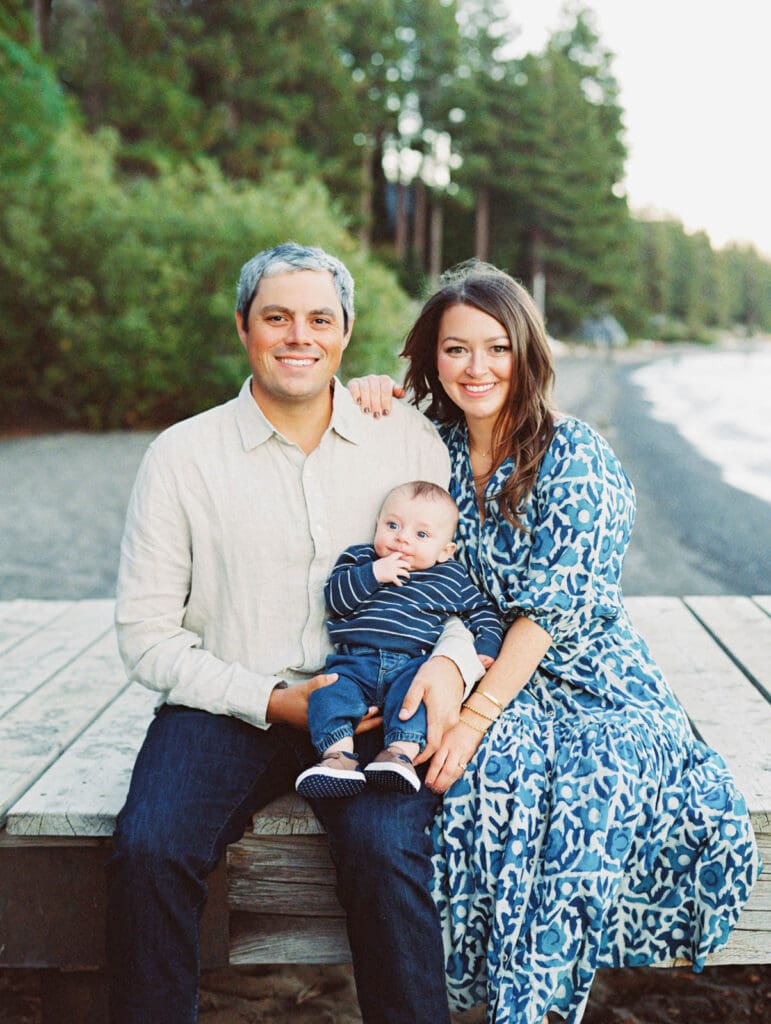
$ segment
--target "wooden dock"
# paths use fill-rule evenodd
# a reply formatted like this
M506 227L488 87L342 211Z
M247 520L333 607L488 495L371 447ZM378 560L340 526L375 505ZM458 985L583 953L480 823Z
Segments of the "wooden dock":
M116 815L124 801L134 760L158 696L126 681L112 628L113 602L106 600L62 601L16 600L0 605L0 966L99 969L104 959L104 870ZM771 597L737 597L636 598L626 601L632 616L676 692L699 735L724 756L747 799L766 868L725 950L709 959L715 964L771 962ZM210 878L211 894L205 917L203 952L205 965L285 962L332 963L349 959L341 910L335 896L333 871L321 829L304 801L292 795L275 802L255 817L252 828Z

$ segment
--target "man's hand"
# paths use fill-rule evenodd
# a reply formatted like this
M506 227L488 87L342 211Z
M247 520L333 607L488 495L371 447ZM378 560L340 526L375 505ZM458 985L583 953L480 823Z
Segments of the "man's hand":
M285 687L275 687L271 692L266 711L266 721L270 724L282 724L307 731L308 727L308 703L310 694L315 690L333 683L339 678L336 673L318 675L305 682L299 683Z
M337 673L324 674L322 673L305 682L282 688L274 688L269 699L266 714L266 721L270 724L284 724L303 731L308 731L308 703L311 693L315 690L333 683L339 678ZM382 717L379 708L372 706L366 713L355 730L356 734L368 731L382 725Z
M420 755L416 758L415 763L420 764L431 758L440 745L446 732L457 723L464 689L462 676L454 662L442 655L430 658L421 666L408 691L399 714L400 721L404 721L412 717L421 702L425 704L427 716L427 736L426 745Z
M409 579L409 562L405 555L400 552L393 552L388 555L378 559L373 564L373 571L376 579L380 584L392 583L398 586L402 586L402 579Z

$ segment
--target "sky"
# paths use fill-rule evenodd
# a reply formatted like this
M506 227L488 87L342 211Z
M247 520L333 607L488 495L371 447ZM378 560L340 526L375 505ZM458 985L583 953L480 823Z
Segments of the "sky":
M675 216L689 231L706 230L716 248L732 241L749 242L771 259L771 203L769 197L771 146L769 127L769 40L771 36L771 5L765 0L587 0L584 5L594 11L600 41L615 55L612 67L620 86L628 152L626 184L631 210ZM513 54L541 51L550 33L562 24L563 0L507 0L515 24L521 28Z

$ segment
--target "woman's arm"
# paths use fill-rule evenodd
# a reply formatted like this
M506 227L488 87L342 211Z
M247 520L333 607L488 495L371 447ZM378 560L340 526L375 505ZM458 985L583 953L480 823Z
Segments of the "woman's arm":
M447 732L433 757L426 779L426 785L436 793L444 793L463 773L463 766L471 760L488 728L501 712L495 701L505 708L528 682L551 645L552 639L547 631L530 619L521 616L511 625L504 638L500 652L492 667L464 703L458 723ZM482 691L490 696L483 696Z

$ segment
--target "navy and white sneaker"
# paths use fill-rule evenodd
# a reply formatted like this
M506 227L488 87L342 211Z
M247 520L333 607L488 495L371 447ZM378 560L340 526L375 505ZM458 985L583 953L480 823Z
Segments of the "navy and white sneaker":
M377 755L375 759L366 766L364 773L369 784L375 788L409 794L419 792L421 784L411 759L396 748L389 747Z
M336 751L324 755L319 763L301 773L296 781L295 788L302 797L318 799L356 796L366 787L367 780L358 763L357 754L341 751Z

